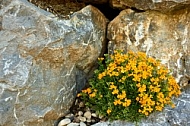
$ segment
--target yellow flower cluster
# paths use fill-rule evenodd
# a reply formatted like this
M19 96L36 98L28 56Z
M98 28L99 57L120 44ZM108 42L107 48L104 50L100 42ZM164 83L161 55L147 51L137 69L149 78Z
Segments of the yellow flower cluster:
M121 51L114 51L114 54L109 56L110 57L105 57L105 62L102 62L104 58L98 58L100 67L95 73L95 78L93 78L90 84L90 87L82 91L82 93L79 93L78 96L83 96L90 101L88 104L92 101L92 105L97 104L97 111L104 113L104 115L108 115L108 117L112 117L114 119L123 119L127 118L130 120L129 116L134 118L130 119L135 121L138 119L149 115L155 111L162 111L165 106L168 105L175 107L171 100L173 96L178 96L181 94L179 85L176 82L174 77L169 74L169 70L158 61L151 57L147 57L145 53L141 52L135 53L130 51L126 54ZM116 112L116 110L121 112Z
M175 80L172 76L168 74L170 72L164 66L160 64L160 62L156 60L151 57L147 57L145 53L141 52L135 53L130 51L128 54L122 54L122 52L116 51L115 50L114 55L111 55L111 60L114 62L110 62L106 69L101 73L99 73L98 78L98 79L102 79L102 78L107 76L112 77L117 77L125 73L125 76L121 76L118 82L125 84L125 80L126 82L129 77L132 77L132 79L136 85L137 88L139 93L136 99L141 105L141 110L140 108L138 112L139 112L147 116L152 112L155 110L162 111L163 107L167 104L171 104L171 98L173 95L178 96L180 93L179 87ZM113 84L108 88L112 90L112 94L117 96L118 99L115 99L114 104L115 105L119 105L128 106L131 104L131 100L126 99L126 92L125 94L123 90L121 94L118 93L120 92L117 87ZM166 81L168 81L168 96L167 93L162 92L162 88L166 85ZM156 98L154 97L152 96L156 96Z
M97 90L95 89L94 88L93 92L91 88L87 88L87 89L82 90L82 94L83 93L90 95L88 96L92 98L96 96ZM77 95L80 96L80 94Z
M125 107L127 107L131 104L131 100L129 99L127 99L126 92L125 90L122 90L120 94L119 91L117 88L118 87L114 85L114 82L110 82L110 87L109 88L112 92L113 95L116 95L117 98L116 98L113 103L116 107L116 105L121 105Z

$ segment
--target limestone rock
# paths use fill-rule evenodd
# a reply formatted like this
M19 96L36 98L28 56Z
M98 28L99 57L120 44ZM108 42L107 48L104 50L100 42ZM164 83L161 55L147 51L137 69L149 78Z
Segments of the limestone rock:
M161 60L164 65L168 66L168 68L172 69L173 73L179 83L181 77L184 75L190 76L189 72L190 66L189 58L190 49L189 51L190 45L190 24L187 22L190 22L190 9L179 10L174 13L166 15L155 11L149 11L141 13L136 13L129 9L122 11L118 17L111 21L108 27L108 39L114 43L112 48L137 51L143 51L147 53L147 55L152 56L156 58Z
M60 20L50 13L38 8L25 0L1 0L0 19L0 98L0 125L4 126L23 125L29 126L38 125L52 125L54 120L58 119L58 117L65 115L73 102L77 92L83 88L88 77L95 65L95 61L102 52L103 48L105 48L105 37L107 20L100 11L90 5L75 13L71 16L70 20Z
M190 64L189 56L190 52L189 47L190 49L190 7L185 9L179 10L170 14L164 14L159 12L153 11L148 11L140 13L137 13L129 9L122 11L119 16L114 19L108 26L108 39L110 40L109 49L110 54L115 49L123 49L126 51L130 50L135 51L141 51L146 52L146 54L160 60L164 64L173 71L172 73L178 82L182 80L185 76L188 84L189 80L190 80L189 76ZM187 87L182 87L182 93L179 98L174 100L174 103L177 105L175 109L169 108L166 107L163 112L153 113L147 120L143 120L139 125L158 126L158 125L171 126L175 125L184 126L190 125L190 120L189 122L190 114L190 103L190 88L189 83ZM119 121L109 124L112 126L133 126L136 125L129 122L124 122ZM105 124L101 124L95 126L101 126Z
M125 9L127 7L131 7L135 8L139 10L156 10L164 12L172 11L172 10L181 8L185 7L189 7L190 1L190 0L168 0L170 1L166 0L110 0L110 5L115 8Z
M67 118L62 120L61 120L58 125L59 126L64 126L72 122L71 121L71 120Z

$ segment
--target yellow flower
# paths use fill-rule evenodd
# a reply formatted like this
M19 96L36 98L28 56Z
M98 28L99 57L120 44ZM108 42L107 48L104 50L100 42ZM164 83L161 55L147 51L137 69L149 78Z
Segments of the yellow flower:
M131 103L131 100L126 98L124 103L123 101L122 104L124 107L128 107Z
M114 100L114 105L118 105L119 103L119 106L122 102L121 103L120 99L116 99L118 100Z
M79 93L78 92L77 97L80 97L82 95Z
M162 111L163 107L161 106L156 106L155 109L159 111Z
M146 91L146 85L144 84L140 87L139 87L138 91L141 93L145 91Z
M114 89L112 92L112 94L118 94L119 90L118 89Z
M112 85L110 85L109 89L116 89L117 87L118 86Z
M107 114L110 114L111 113L111 109L107 109Z
M117 95L117 98L121 100L125 98L126 98L126 92L124 91L122 91L122 93Z
M91 90L92 89L88 88L86 90L89 95L91 92Z
M102 58L98 58L99 61L103 61L105 59L101 57Z
M91 93L93 94L89 94L89 98L90 97L92 98L96 96L95 92Z

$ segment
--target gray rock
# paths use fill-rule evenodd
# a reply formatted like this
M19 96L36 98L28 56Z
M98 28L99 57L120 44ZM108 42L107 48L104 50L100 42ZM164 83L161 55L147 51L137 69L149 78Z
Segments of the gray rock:
M189 7L190 3L190 0L168 0L170 1L166 0L145 0L141 1L137 0L111 0L109 1L111 6L115 8L126 9L128 7L133 7L139 10L156 10L160 11L165 12L171 11L176 9L177 10L181 8L188 7Z
M83 122L80 122L80 126L85 126L87 125Z
M70 123L66 126L79 126L81 124L77 123Z
M72 122L71 121L71 120L67 118L62 120L61 120L58 125L59 126L64 126Z
M68 110L71 106L78 91L80 91L85 85L86 80L95 66L95 61L102 52L103 48L105 48L105 37L107 20L99 10L91 6L86 7L80 11L73 14L69 20L60 20L50 13L40 9L25 0L1 0L0 3L0 50L0 125L9 126L17 124L20 125L52 125L53 121L66 114Z

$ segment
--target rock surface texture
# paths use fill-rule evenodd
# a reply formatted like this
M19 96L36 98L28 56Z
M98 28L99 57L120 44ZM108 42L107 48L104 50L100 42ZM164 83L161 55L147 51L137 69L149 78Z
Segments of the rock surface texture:
M138 13L130 9L124 10L114 20L109 23L108 28L108 39L110 40L109 45L109 51L111 54L113 49L122 49L126 51L130 50L135 51L142 51L147 53L147 55L154 57L158 59L170 69L172 70L172 73L176 79L180 84L182 90L182 94L178 99L174 99L174 103L176 103L176 108L174 109L168 108L166 107L163 112L157 113L150 115L147 120L142 120L139 125L142 126L162 126L189 126L190 124L189 117L190 119L190 99L190 86L189 81L190 76L189 72L190 66L189 56L190 52L189 47L190 49L190 8L184 8L184 9L173 11L169 13L165 14L155 11L149 11ZM132 126L136 124L125 122L117 121L110 123L108 122L95 124L94 126L105 126L109 125L114 126Z
M108 26L108 38L112 43L114 49L120 49L136 51L142 51L147 53L147 55L154 57L158 59L170 69L172 69L174 77L176 77L178 83L182 78L184 74L187 78L190 77L189 71L190 67L189 57L190 52L189 47L190 49L190 10L188 7L187 9L179 10L175 12L166 14L154 11L148 11L140 13L136 13L136 12L129 9L122 11L119 16L114 19Z
M156 10L164 12L171 11L175 9L180 9L185 7L189 7L190 1L190 0L110 0L110 5L115 8L125 9L126 7L130 7L135 8L139 10Z
M102 49L105 45L105 37L107 20L100 11L91 6L87 6L80 11L73 14L69 20L60 20L50 13L40 9L25 0L1 0L0 3L0 69L0 126L20 126L24 125L29 126L48 126L53 125L53 121L59 117L64 115L71 106L77 93L86 83L85 81L91 71L95 65L95 61L102 52Z

